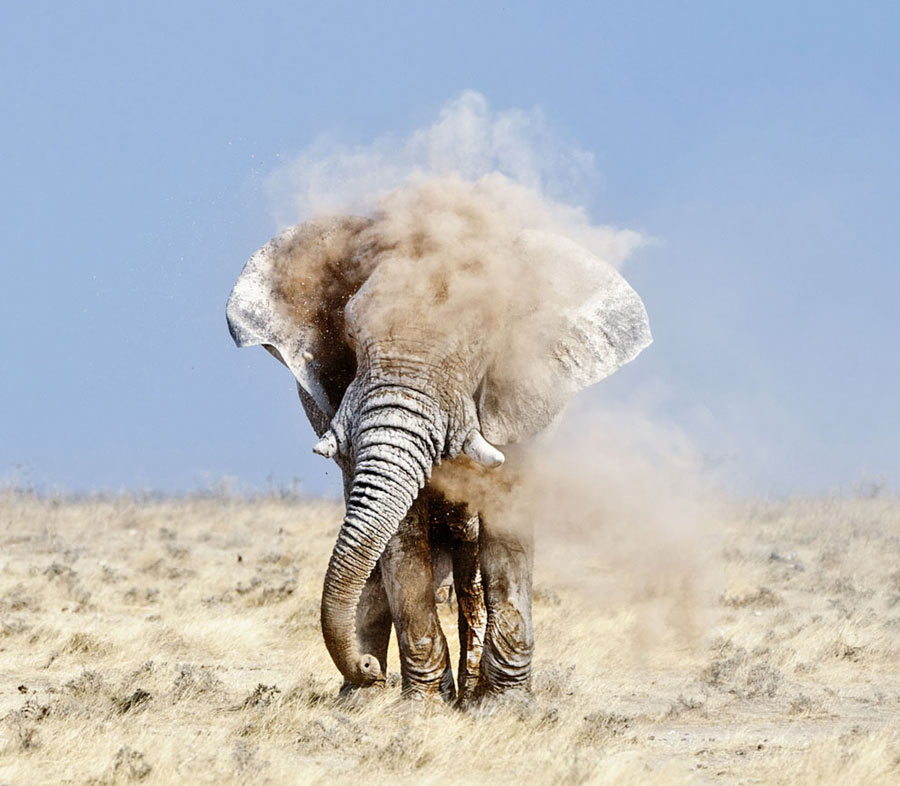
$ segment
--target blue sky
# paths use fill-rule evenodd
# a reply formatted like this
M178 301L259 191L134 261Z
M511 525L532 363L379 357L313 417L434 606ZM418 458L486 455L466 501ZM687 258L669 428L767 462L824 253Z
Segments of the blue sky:
M685 430L733 487L758 494L846 489L863 480L900 478L897 237L900 119L900 12L887 3L257 3L87 4L6 5L0 53L0 266L0 310L7 326L0 364L0 480L68 490L193 489L228 475L247 487L300 483L307 491L335 491L336 473L309 452L312 438L288 377L263 351L234 350L224 325L224 301L245 259L277 229L269 184L272 174L323 136L350 146L428 126L445 103L465 89L479 90L496 110L539 108L561 137L594 154L596 172L586 205L593 220L638 230L653 238L630 262L625 273L646 302L657 341L639 360L589 394L590 407L639 400L660 419Z

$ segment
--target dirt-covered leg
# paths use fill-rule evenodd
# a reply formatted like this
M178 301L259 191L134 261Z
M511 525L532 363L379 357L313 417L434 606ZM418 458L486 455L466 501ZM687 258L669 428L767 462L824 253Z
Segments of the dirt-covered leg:
M501 527L493 520L482 518L479 539L479 556L487 610L487 624L484 649L481 660L481 677L477 691L479 697L493 696L514 691L528 692L530 688L532 659L534 644L532 618L533 532Z
M460 651L458 671L458 704L465 708L475 694L479 679L482 654L487 621L487 616L480 569L478 564L477 517L470 517L468 521L472 537L458 540L453 555L454 580L458 602L458 625L460 641Z
M479 517L471 514L466 504L449 502L441 494L434 494L429 504L429 513L432 524L432 549L435 554L441 549L439 543L443 542L452 560L452 577L458 603L458 626L460 646L457 679L459 706L466 707L472 698L479 679L480 665L487 617L478 562L478 545Z
M452 555L449 543L444 544L443 539L435 537L436 533L432 529L432 536L431 545L434 582L435 602L438 608L445 604L452 604L453 588L453 582Z
M435 592L428 518L421 503L417 502L402 522L397 533L389 542L381 558L382 576L396 631L401 659L402 688L405 695L412 697L440 697L447 701L452 700L455 693L447 643L439 623L435 602Z

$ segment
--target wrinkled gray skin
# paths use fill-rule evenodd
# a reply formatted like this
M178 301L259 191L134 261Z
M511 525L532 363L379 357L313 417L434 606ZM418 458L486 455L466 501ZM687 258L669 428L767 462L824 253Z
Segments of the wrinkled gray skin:
M369 685L383 679L391 620L397 629L405 693L452 697L453 685L447 646L436 612L434 564L450 554L460 610L460 697L491 696L529 687L534 642L531 613L533 546L531 523L506 521L501 504L485 518L457 482L451 500L429 482L434 464L451 461L482 479L485 472L495 472L497 492L514 493L516 445L506 451L512 460L500 468L505 456L493 445L525 444L551 426L573 394L631 360L651 340L646 315L639 298L616 272L573 243L550 235L530 233L516 241L536 265L560 256L591 270L596 287L562 316L551 350L541 349L539 380L494 372L498 341L471 313L447 320L440 312L401 302L405 282L392 282L383 261L367 266L369 220L348 217L297 226L276 238L249 260L229 299L226 317L237 346L261 344L293 371L307 415L320 438L314 451L336 460L345 476L346 512L325 577L320 617L325 643L346 684ZM284 273L301 282L299 296L284 284Z

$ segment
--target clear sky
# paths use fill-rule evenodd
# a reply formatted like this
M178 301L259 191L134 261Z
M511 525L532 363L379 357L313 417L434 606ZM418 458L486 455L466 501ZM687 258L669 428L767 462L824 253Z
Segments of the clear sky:
M844 488L869 479L900 480L898 217L900 213L900 12L893 3L775 2L735 3L482 2L473 3L5 3L0 48L0 312L6 325L0 359L0 481L64 490L194 490L228 475L249 488L300 482L307 491L336 491L336 472L309 451L313 440L288 375L261 350L235 350L225 327L223 303L246 258L278 229L269 184L273 174L324 135L351 145L428 126L446 102L467 88L481 92L497 111L538 108L562 136L594 154L597 177L587 203L592 220L638 230L655 240L637 252L624 272L648 305L656 341L638 360L589 394L591 406L639 399L660 418L685 430L728 481L741 490L778 493Z

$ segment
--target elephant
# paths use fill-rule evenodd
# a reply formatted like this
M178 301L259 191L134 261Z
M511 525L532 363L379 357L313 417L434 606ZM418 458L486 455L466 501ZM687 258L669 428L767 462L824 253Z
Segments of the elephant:
M249 258L225 307L228 325L236 346L261 345L293 373L303 407L319 439L312 450L337 462L344 474L346 510L326 572L321 603L321 625L327 650L348 685L368 686L384 678L391 621L397 630L404 689L408 694L453 696L453 678L434 600L435 565L449 553L460 607L459 693L462 700L530 691L534 638L532 620L533 523L509 512L528 456L555 427L573 396L629 362L652 341L646 311L639 296L612 266L564 235L520 226L490 192L458 180L397 190L370 216L338 215L313 219L282 232Z

